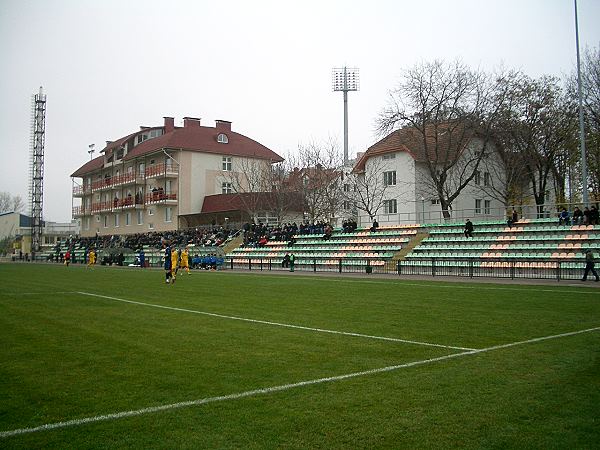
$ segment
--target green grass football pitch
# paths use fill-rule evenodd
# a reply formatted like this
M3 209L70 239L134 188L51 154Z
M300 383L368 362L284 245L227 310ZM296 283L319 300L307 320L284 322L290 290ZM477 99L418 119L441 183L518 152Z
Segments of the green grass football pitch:
M591 287L506 285L416 281L371 277L362 278L213 272L179 274L176 285L165 285L163 271L99 267L94 270L56 265L1 264L0 269L0 448L349 448L598 448L600 441L600 290Z

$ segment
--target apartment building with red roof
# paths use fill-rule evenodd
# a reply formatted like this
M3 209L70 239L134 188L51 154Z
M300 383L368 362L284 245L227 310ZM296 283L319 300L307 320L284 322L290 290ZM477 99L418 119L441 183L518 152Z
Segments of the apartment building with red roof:
M215 127L202 126L199 118L185 117L181 128L175 126L173 117L164 117L163 126L142 127L137 131L108 143L99 156L84 164L71 174L74 181L73 192L74 201L73 216L81 221L80 232L82 236L140 233L150 231L167 231L205 223L211 223L220 212L241 214L239 210L231 212L229 198L232 193L232 174L251 163L270 165L284 160L278 154L256 141L232 130L231 122L217 119ZM209 208L203 210L205 197L211 198ZM218 200L222 194L224 201Z

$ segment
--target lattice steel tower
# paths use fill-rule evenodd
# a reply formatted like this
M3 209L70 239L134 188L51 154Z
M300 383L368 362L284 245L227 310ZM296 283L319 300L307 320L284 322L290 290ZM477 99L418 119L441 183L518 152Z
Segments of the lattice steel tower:
M41 248L41 240L43 228L43 187L44 165L45 127L46 103L46 97L41 86L38 93L32 97L31 138L30 171L31 173L30 196L31 208L30 212L31 218L31 236L32 240L31 247L32 252L39 252Z

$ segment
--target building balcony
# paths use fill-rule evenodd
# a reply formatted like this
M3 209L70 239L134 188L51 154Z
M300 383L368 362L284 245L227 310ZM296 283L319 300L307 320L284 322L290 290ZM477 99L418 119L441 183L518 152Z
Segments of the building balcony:
M86 208L82 206L77 206L72 208L72 216L75 217L79 217L87 215L91 215L91 209L88 207Z
M108 212L112 211L113 206L113 202L108 201L106 202L102 202L92 203L91 208L91 212L93 213L104 212Z
M171 164L156 164L146 168L145 173L146 178L167 177L177 177L179 172L178 166Z
M145 199L145 204L149 205L154 204L166 204L173 205L177 204L177 193L165 193L158 191L148 194L146 194Z
M73 197L81 197L86 195L91 194L92 190L90 185L83 186L79 185L81 186L73 186L72 193Z

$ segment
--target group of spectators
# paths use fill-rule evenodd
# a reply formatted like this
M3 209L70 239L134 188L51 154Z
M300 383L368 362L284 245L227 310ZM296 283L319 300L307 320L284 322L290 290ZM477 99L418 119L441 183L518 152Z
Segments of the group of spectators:
M63 262L65 258L64 247L67 246L67 251L70 255L70 262L76 263L80 262L84 263L90 249L106 251L100 263L110 265L122 265L125 259L123 253L117 249L127 248L139 252L145 247L160 249L164 241L168 241L173 245L181 247L191 244L196 247L210 247L222 245L231 235L231 230L219 226L208 229L196 228L176 231L139 233L128 235L112 235L88 237L70 236L66 241L64 246L58 243L47 257L48 261ZM77 261L75 250L83 250L83 261Z
M565 208L563 207L559 215L559 225L597 225L599 222L599 213L598 209L594 204L589 208L585 207L583 211L578 207L575 207L572 214Z
M294 222L284 224L280 226L272 226L261 223L256 224L245 223L242 228L243 232L243 242L245 247L261 247L266 245L270 241L286 241L290 246L295 244L294 235L321 235L323 239L327 239L331 237L334 229L330 224L324 221L312 222L306 221L298 225ZM357 228L356 220L350 219L343 222L343 228L344 232L354 232Z

